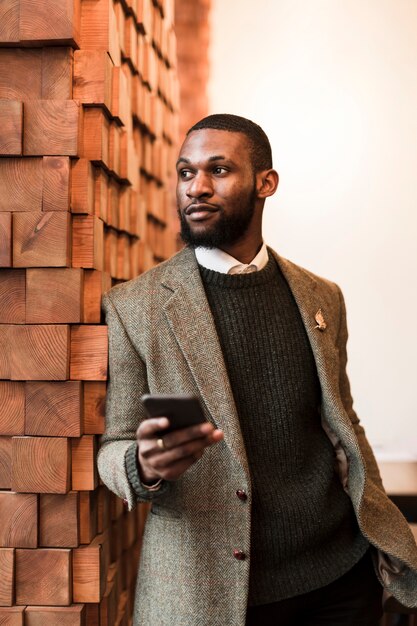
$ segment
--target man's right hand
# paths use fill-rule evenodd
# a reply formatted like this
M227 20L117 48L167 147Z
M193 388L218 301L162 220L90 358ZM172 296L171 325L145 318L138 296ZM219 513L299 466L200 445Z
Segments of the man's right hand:
M169 420L165 417L145 419L138 428L136 434L138 450L138 459L142 482L151 484L160 479L171 481L178 479L191 465L201 458L205 448L222 440L224 436L223 431L215 428L212 424L208 422L177 430L165 435L161 432L169 426Z

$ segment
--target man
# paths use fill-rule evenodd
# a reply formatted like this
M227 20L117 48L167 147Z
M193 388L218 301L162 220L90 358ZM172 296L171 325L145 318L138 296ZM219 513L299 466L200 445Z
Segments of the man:
M346 371L347 330L343 298L339 288L280 257L263 243L261 226L264 200L275 192L278 182L268 139L260 127L243 117L215 114L200 121L188 133L178 159L177 197L182 236L187 246L173 258L141 276L110 291L104 299L110 338L110 379L107 408L107 428L98 460L102 480L132 508L139 501L153 501L143 540L134 623L143 626L345 625L376 626L381 614L382 585L407 606L417 606L417 549L405 519L386 497L371 449L354 411ZM169 423L166 417L145 420L140 398L146 393L189 393L199 396L208 423L163 435Z

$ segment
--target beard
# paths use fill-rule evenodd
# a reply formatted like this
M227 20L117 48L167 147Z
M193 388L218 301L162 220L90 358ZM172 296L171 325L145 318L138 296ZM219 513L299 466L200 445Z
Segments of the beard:
M253 190L241 197L235 204L236 210L227 215L220 210L219 218L214 225L206 228L206 230L198 232L193 232L183 213L178 209L178 214L180 221L180 235L184 243L194 248L201 246L207 248L220 248L225 246L229 246L237 242L246 234L255 212L256 188L254 184Z

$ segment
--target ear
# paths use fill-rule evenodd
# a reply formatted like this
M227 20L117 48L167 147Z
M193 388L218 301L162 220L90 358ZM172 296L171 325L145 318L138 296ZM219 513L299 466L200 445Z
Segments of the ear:
M277 171L273 169L268 169L270 170L265 170L256 174L256 180L257 198L264 199L274 194L278 186L279 180L279 176Z

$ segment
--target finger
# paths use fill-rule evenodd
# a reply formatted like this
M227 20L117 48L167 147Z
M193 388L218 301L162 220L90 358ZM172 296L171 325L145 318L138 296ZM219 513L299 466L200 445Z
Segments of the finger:
M152 460L150 460L151 453L148 456L148 462L158 471L178 461L197 454L201 456L205 447L210 443L203 438L199 438L185 443L170 449L162 451L157 447L155 447L152 456Z
M164 417L160 417L156 418L149 418L142 421L138 428L136 432L136 437L139 439L145 439L154 438L156 434L160 431L165 429L169 426L169 422L168 418Z
M175 462L166 467L162 468L159 472L160 475L164 480L173 481L177 479L192 465L198 460L198 457L192 455Z
M209 422L204 422L204 423L184 428L179 429L167 435L163 436L163 441L166 448L171 448L189 441L205 437L214 431L215 427Z

